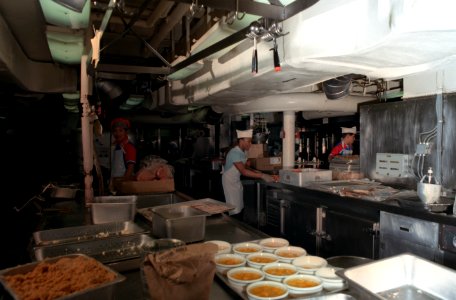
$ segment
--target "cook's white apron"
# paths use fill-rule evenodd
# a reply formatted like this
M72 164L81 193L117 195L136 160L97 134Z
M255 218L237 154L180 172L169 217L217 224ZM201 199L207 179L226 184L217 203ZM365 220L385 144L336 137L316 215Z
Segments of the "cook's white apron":
M122 148L117 149L117 146L115 146L112 152L111 173L111 178L118 177L123 177L126 171L126 169L124 159L124 153Z
M226 203L233 205L236 208L229 212L229 215L232 215L240 213L244 206L243 197L243 187L240 178L241 173L239 172L237 168L233 165L228 171L224 170L222 177L222 182Z

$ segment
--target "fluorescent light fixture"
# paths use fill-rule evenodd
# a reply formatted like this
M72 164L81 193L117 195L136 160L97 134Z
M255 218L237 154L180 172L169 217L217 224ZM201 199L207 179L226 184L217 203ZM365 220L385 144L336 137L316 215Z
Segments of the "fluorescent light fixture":
M52 0L59 4L67 8L77 12L81 13L87 1L88 0Z

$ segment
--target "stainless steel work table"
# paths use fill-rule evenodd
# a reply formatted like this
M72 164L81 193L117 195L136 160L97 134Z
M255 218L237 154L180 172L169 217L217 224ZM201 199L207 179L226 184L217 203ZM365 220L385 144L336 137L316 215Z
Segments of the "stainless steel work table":
M252 240L255 240L267 237L267 235L235 219L223 214L213 216L207 217L206 223L205 241L214 240L223 240L231 243L235 243ZM145 299L144 287L141 279L139 270L134 270L134 271L122 273L127 277L127 280L120 284L117 290L117 299ZM236 293L232 291L222 282L215 277L211 290L210 299L224 300L227 299L239 299Z
M223 240L231 243L235 243L259 239L269 237L266 234L236 219L224 214L218 214L206 218L205 241L214 240ZM57 208L62 208L72 213L56 214L46 217L43 221L41 230L72 226L86 225L91 223L90 212L78 201L67 201L56 204ZM127 279L120 284L116 290L116 299L120 300L125 299L133 300L140 299L147 299L144 289L145 287L141 279L140 273L139 269L120 273L122 273ZM239 296L229 288L215 276L211 291L210 299L224 300L227 299L239 299ZM146 229L150 229L148 224L144 222L141 217L137 214L135 222Z

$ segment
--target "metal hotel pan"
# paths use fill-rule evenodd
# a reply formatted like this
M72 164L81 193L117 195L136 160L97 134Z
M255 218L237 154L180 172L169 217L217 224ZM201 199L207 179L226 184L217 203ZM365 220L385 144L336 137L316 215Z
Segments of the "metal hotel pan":
M101 266L110 272L115 274L116 276L114 280L88 289L73 293L69 295L56 298L59 300L90 300L94 299L101 300L105 300L114 299L115 293L115 289L117 285L126 279L124 276L105 266ZM8 275L25 274L31 272L40 262L34 262L6 269L0 271L0 281L4 287L7 292L16 300L21 300L18 296L9 286L4 279L3 276ZM78 256L85 256L82 254L72 254L74 255L61 256L46 260L47 262L52 263L56 262L60 259L64 257L69 258L75 258Z
M156 244L155 240L145 234L135 234L137 235L124 236L102 239L87 241L76 243L42 246L34 247L35 256L38 261L58 256L70 254L81 253L92 257L105 264L110 265L114 270L121 271L135 269L139 268L141 254L146 251L154 251Z
M77 226L46 230L34 232L33 237L36 245L53 245L65 243L81 242L85 241L116 236L123 236L147 232L147 230L142 228L130 220L126 222L120 222L106 223L94 225Z
M429 261L408 253L380 260L363 265L335 272L340 276L348 281L350 288L359 292L364 297L361 299L398 299L407 300L456 299L456 271Z

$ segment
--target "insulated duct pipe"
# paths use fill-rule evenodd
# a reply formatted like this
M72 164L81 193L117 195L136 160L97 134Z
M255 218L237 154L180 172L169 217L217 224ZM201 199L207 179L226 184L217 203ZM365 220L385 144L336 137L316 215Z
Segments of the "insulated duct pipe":
M296 119L294 111L284 111L283 114L283 137L282 142L283 156L282 161L283 159L283 168L293 168L295 159L295 146L294 142L295 132L295 123Z
M335 100L340 99L348 95L349 93L352 76L351 74L347 74L349 75L340 76L323 82L322 84L323 90L326 96L329 100Z
M332 101L327 99L323 93L287 93L285 94L276 94L246 102L230 105L226 104L220 105L215 104L211 107L218 113L233 114L241 114L267 112L277 112L284 111L284 107L288 111L328 111L348 113L357 113L359 103L377 99L374 97L348 96L339 101Z

